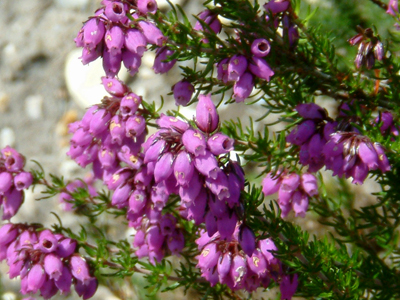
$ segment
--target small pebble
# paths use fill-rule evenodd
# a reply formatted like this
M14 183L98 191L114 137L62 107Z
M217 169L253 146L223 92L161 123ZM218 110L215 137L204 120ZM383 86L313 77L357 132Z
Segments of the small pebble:
M3 148L7 146L14 147L15 141L15 135L14 131L10 128L8 127L4 127L0 132L0 142L1 148Z
M0 113L3 113L7 111L9 107L9 103L10 101L9 96L5 93L0 93Z
M41 118L42 118L43 114L42 113L43 101L43 97L40 95L31 95L26 98L25 103L25 107L26 113L29 118L33 120L37 120Z

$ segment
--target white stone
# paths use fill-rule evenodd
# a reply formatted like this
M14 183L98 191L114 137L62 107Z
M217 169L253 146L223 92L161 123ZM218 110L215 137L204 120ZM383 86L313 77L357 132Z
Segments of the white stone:
M82 169L81 168L75 161L71 160L65 160L61 165L59 169L59 173L62 174L63 174L63 176L66 180L70 180L74 178L78 171ZM67 151L63 151L64 154Z
M82 54L82 49L77 49L70 52L67 57L64 73L67 88L73 100L83 109L85 109L95 104L100 103L104 96L108 95L101 83L101 77L105 75L102 65L102 60L98 59L84 66L79 58ZM124 82L127 79L129 75L126 70L127 69L122 68L117 77Z
M25 103L25 110L27 115L30 119L35 120L39 119L42 117L43 97L40 95L31 95L26 98Z
M2 300L16 300L17 298L15 294L11 292L6 292L8 293L4 293L2 297Z
M8 127L4 127L0 132L0 142L1 148L3 148L7 146L13 147L15 143L15 135L14 131L10 128Z

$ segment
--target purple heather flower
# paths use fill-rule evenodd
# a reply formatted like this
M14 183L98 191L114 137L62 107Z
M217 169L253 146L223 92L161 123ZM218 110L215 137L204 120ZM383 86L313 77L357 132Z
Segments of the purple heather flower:
M190 155L185 151L180 151L175 160L174 167L174 174L179 185L182 186L188 186L189 183L193 176L194 170L194 166Z
M253 231L248 227L242 224L240 227L239 232L238 240L242 249L249 257L253 255L255 248L256 250L255 236Z
M234 140L230 138L224 134L218 132L208 138L207 143L207 145L211 152L212 153L217 156L219 155L228 153L233 150L233 148Z
M219 252L217 248L217 244L213 243L209 243L203 248L198 258L198 262L197 267L201 269L209 269L214 267L218 263L218 259L221 253Z
M295 191L292 196L292 207L295 213L295 214L297 218L299 216L304 218L308 208L308 203L309 203L307 195L300 191Z
M206 133L210 133L216 130L219 124L219 116L217 112L216 108L211 99L211 94L206 95L199 95L199 100L198 104L196 108L196 124L199 128L201 130Z
M253 253L252 256L248 256L247 259L247 263L249 267L250 270L255 273L260 277L264 277L267 272L267 262L265 258L260 249L256 248Z
M168 152L161 156L161 157L156 163L154 171L154 178L156 183L166 180L173 172L174 170L174 156L170 153Z
M310 120L306 120L300 124L295 127L286 137L286 139L288 142L299 146L305 143L316 131L316 125L314 121Z
M145 14L150 13L154 14L157 10L157 2L154 0L138 0L137 3L137 8L140 13Z
M141 97L133 93L129 93L121 99L120 106L120 111L122 116L125 117L131 116L135 114L139 107L142 101Z
M96 278L90 278L87 282L83 282L79 280L75 283L75 290L79 296L80 296L85 300L90 298L94 295L96 291L98 286L98 282Z
M249 64L249 70L257 77L261 79L263 79L270 82L270 78L274 75L274 71L272 70L264 59L254 56L253 56Z
M18 230L13 224L9 223L5 224L0 228L0 244L2 247L14 241L18 234Z
M5 160L4 163L5 168L10 172L17 172L21 171L25 163L25 158L19 153L14 149L8 146L7 146L1 150L2 158Z
M172 87L173 94L175 99L175 103L177 106L181 105L186 106L190 101L194 92L194 88L192 84L188 81L187 80L183 80L178 82Z
M90 121L90 127L89 132L93 134L94 135L98 135L107 130L109 126L109 122L111 118L111 114L104 109L98 109L93 115Z
M226 58L222 60L217 64L217 79L226 83L228 82L228 66L229 60L230 59Z
M112 143L116 144L121 145L123 140L125 136L125 123L119 115L115 115L110 121L109 130L111 137Z
M199 14L198 17L200 20L204 21L204 22L213 32L218 34L221 30L222 29L222 25L217 15L209 10L205 10ZM200 31L204 31L208 33L209 33L209 29L208 28L204 28L202 24L201 24L198 20L193 28L194 29ZM205 38L201 40L203 41L202 42L206 43L210 42Z
M268 11L269 11L273 14L275 14L280 13L285 11L289 8L290 2L289 0L270 0L266 5L265 3L264 8Z
M12 188L4 194L3 199L3 214L2 219L4 220L8 220L15 215L18 211L23 201L23 194L22 192L17 190L17 189Z
M84 147L88 145L92 142L93 138L93 137L89 132L82 128L78 128L74 133L71 139L71 144L74 146L79 146Z
M126 121L125 128L127 137L133 137L131 138L139 137L146 129L146 122L144 118L140 115L136 115L129 117Z
M240 78L237 82L235 82L233 89L233 97L237 103L242 102L247 98L248 98L253 90L254 86L254 79L252 74L248 72L245 72Z
M119 97L123 97L123 96L128 90L127 86L121 81L115 78L103 77L102 76L102 81L103 85L107 92L114 96Z
M133 53L135 53L140 56L142 56L145 51L146 51L147 43L146 37L144 36L140 30L136 29L130 29L126 31L125 38L125 45L126 49Z
M269 54L271 48L269 43L266 39L260 38L258 39L257 39L252 42L251 49L252 54L256 57L264 57Z
M89 64L91 62L95 60L99 57L100 57L102 53L100 50L101 48L99 47L97 47L94 49L83 48L82 52L82 56L78 58L81 59L83 65Z
M234 233L236 225L238 220L236 214L234 213L231 214L227 213L222 217L217 219L217 226L219 234L222 239L230 239Z
M46 280L40 289L40 295L45 299L49 299L55 295L56 295L59 290L55 284L54 280Z
M156 57L154 61L153 69L156 74L162 74L167 72L173 67L177 60L175 59L168 61L164 61L167 60L175 53L173 50L169 49L166 47L162 47L156 50Z
M70 270L67 266L63 265L61 275L58 279L59 280L55 280L54 282L57 288L60 290L61 294L67 294L70 292L72 281L72 275Z
M128 69L131 76L133 76L138 72L142 62L141 57L141 56L135 53L128 51L124 51L122 54L122 60L124 64L124 66Z
M50 253L56 251L58 246L58 241L55 235L49 230L45 230L41 232L40 231L38 243L35 246L35 248L40 250L44 253Z
M314 103L304 103L296 106L296 111L305 119L314 119L312 120L319 119L325 119L327 114L326 110Z
M132 191L134 192L130 195L129 200L129 208L131 212L136 213L140 213L144 208L147 203L147 195L145 191L136 189L136 190Z
M0 173L0 195L6 193L13 185L13 178L11 173L5 171Z
M188 185L186 186L180 186L179 189L179 194L183 202L191 202L198 197L199 194L202 186L202 184L200 181L199 176L197 172L194 172L192 177Z
M228 75L228 80L231 81L238 81L240 77L244 74L247 68L248 62L247 64L247 59L245 56L241 55L235 55L229 60L228 67L228 71L227 69Z
M45 272L48 274L50 279L59 280L60 276L62 275L63 265L63 264L59 256L55 254L51 253L45 256L44 260L44 264L43 264Z
M126 8L124 4L123 3L115 2L109 2L106 6L104 12L105 15L110 21L115 22L122 22L127 18L126 15Z
M284 275L280 284L281 298L283 300L291 300L293 296L297 289L298 283L298 277L297 273L292 275Z
M304 191L311 197L317 195L318 195L318 186L316 177L312 174L308 173L305 173L301 175L301 185Z
M122 58L122 54L120 53L113 54L111 53L106 49L104 49L103 52L103 68L105 72L108 77L115 77L118 73L120 71Z
M262 190L265 196L268 196L278 192L278 191L280 187L282 178L277 176L273 177L271 173L268 173L266 177L263 179L262 184L263 187Z
M222 201L225 199L230 197L229 188L229 183L228 178L224 172L222 171L221 171L217 173L217 177L215 179L211 177L207 177L205 181L206 185L213 194L217 196L217 198L221 201L216 201L219 202L224 206L222 207L226 208L225 201ZM219 216L215 214L215 216L219 217Z
M89 267L85 259L78 255L73 255L70 260L71 273L77 280L81 282L85 285L88 285L92 279L92 278L89 273Z
M218 162L214 155L210 152L206 150L206 154L195 157L194 163L195 161L195 166L198 171L205 176L210 177L214 179L216 179L218 175L218 172L222 172L221 171L218 165Z
M105 43L111 55L116 55L120 53L122 48L124 44L124 33L122 29L118 26L112 26L111 28L106 31L105 38Z
M171 129L177 132L181 133L187 131L190 127L188 123L180 120L177 118L172 116L168 116L162 113L161 113L160 117L156 121L157 124L160 128Z
M111 204L117 207L118 208L122 208L126 206L127 206L129 196L132 190L132 186L128 184L123 184L116 188L116 189L113 194L111 201Z
M206 153L206 146L207 148L206 140L204 136L201 132L190 129L187 129L182 136L182 142L188 152L193 154L197 157L200 156L204 156Z
M185 242L183 234L181 230L179 230L175 229L169 237L167 237L167 242L168 248L171 252L172 254L177 255L182 251L185 245Z
M149 44L158 45L156 46L162 47L164 43L167 39L157 27L155 24L145 21L139 21L138 25L141 28L144 35L146 39Z
M386 13L391 15L393 16L397 16L398 12L399 14L398 5L398 0L390 0L388 4L388 8L386 12Z
M68 257L74 253L76 249L77 245L77 243L75 240L68 238L65 237L61 235L56 235L56 236L58 240L58 246L56 250L56 253L58 256L63 258Z
M45 282L46 280L46 276L45 272L43 268L40 264L34 264L30 270L29 271L27 278L27 285L26 292L36 293L42 286Z
M146 237L146 241L149 247L149 250L159 250L164 242L164 237L161 232L160 228L157 226L151 226L147 231Z
M98 44L102 41L105 33L105 27L104 23L97 18L92 18L85 23L82 29L83 29L83 41L86 47L91 50L95 49Z

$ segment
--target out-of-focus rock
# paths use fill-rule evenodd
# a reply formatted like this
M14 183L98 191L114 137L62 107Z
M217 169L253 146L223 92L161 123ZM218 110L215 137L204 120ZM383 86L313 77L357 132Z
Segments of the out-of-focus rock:
M12 128L6 127L4 127L0 132L0 147L3 148L7 146L14 147L15 141L15 134Z
M99 59L87 65L83 65L80 59L82 53L82 49L75 49L67 55L64 73L65 78L68 91L74 101L83 109L85 109L97 103L100 103L103 97L107 95L107 93L101 83L101 77L105 75L102 65L102 61ZM122 68L118 75L118 79L125 81L129 75L125 69Z
M26 114L30 119L35 120L41 119L43 115L42 111L43 103L43 97L40 95L31 95L26 98L25 103L25 108Z
M10 102L9 96L5 93L0 93L0 113L3 113L7 111L9 107L9 100Z

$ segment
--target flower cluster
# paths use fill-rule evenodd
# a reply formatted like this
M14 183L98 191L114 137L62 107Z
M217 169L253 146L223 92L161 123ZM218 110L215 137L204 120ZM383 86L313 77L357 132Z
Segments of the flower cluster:
M276 246L271 239L259 240L251 256L243 251L240 241L240 233L237 227L231 240L222 239L218 233L210 237L204 232L201 233L200 238L196 240L198 247L201 252L197 258L198 262L197 267L200 268L202 275L213 286L218 283L226 284L230 289L235 290L244 289L250 292L254 291L259 287L267 288L270 284L270 280L273 279L277 282L287 280L282 268L280 261L274 257L273 252L277 250ZM281 285L282 295L287 296L283 299L291 299L297 288L297 275L290 286L285 284Z
M340 112L339 117L343 119L340 125L329 118L328 118L326 110L313 103L297 105L296 110L305 119L298 125L287 135L286 140L292 144L300 146L299 160L304 165L309 165L309 172L316 172L324 166L328 169L333 171L333 175L344 176L347 178L352 177L353 183L362 184L367 176L369 171L379 169L383 172L387 172L391 169L383 148L380 144L371 142L369 138L361 135L351 126L346 122L348 108L347 104L342 106ZM386 131L391 125L390 116L382 115L382 126ZM337 131L339 127L342 127L348 131ZM387 121L383 119L385 117Z
M297 111L304 120L292 130L286 138L287 142L299 146L300 150L299 159L302 165L309 166L309 172L316 172L324 166L325 161L322 152L324 146L329 139L331 134L335 132L336 122L334 122L329 118L328 118L326 110L313 103L309 103L305 104L301 104L296 107Z
M8 146L1 150L0 163L0 205L3 204L3 213L2 220L8 220L16 214L23 202L24 198L23 190L29 188L33 181L33 177L32 174L23 170L25 163L25 158L13 148Z
M145 257L149 257L151 263L155 264L155 261L160 262L164 256L167 249L172 255L177 255L181 252L185 245L185 242L182 230L177 227L177 220L173 215L169 214L153 216L158 212L154 212L149 214L149 218L144 217L140 222L132 222L135 224L140 223L136 226L134 226L137 231L135 235L133 246L138 249L135 254L140 258Z
M117 75L121 67L122 62L129 71L132 76L138 72L143 54L147 49L148 44L159 46L154 64L154 69L156 73L165 72L171 68L174 62L163 62L172 52L163 46L167 39L152 21L145 19L148 13L154 14L157 10L157 4L155 0L124 1L120 0L102 0L103 7L96 11L96 14L87 21L79 32L75 40L76 45L83 48L82 57L83 64L89 63L101 56L103 60L103 67L107 76L113 77Z
M140 111L141 97L131 92L129 88L117 79L103 77L103 85L111 97L104 97L101 104L90 107L80 121L70 124L70 132L74 134L71 139L71 146L68 155L77 162L80 166L84 167L93 162L93 169L95 177L106 181L119 169L122 162L134 168L137 167L139 151L146 134L146 122Z
M237 102L242 102L249 97L254 87L256 78L268 81L275 74L264 58L270 53L271 47L270 42L265 38L261 36L251 35L251 39L244 40L246 34L242 34L237 31L238 38L236 39L238 43L246 42L246 47L242 48L249 48L248 53L234 55L229 58L225 58L220 61L217 66L217 79L221 81L225 84L233 83L233 98ZM291 20L290 15L285 13L290 7L290 1L277 1L273 0L264 5L267 14L265 18L269 26L275 29L281 24L283 31L283 38L286 40L290 47L294 47L299 36L297 28Z
M263 188L262 190L265 195L268 196L278 192L278 203L281 210L281 216L286 217L292 208L297 216L305 217L305 214L308 208L309 197L312 197L318 195L318 190L317 179L313 174L307 173L302 174L301 176L295 173L288 173L284 172L283 174L274 176L270 173L264 178L262 184Z
M325 156L325 162L326 168L332 170L334 175L343 176L344 174L346 178L353 177L353 183L362 184L368 175L368 171L379 169L383 172L388 172L391 168L383 148L379 143L373 143L368 137L360 135L356 132L344 132L340 131L333 134L328 142L324 147L323 151Z
M362 65L365 65L370 70L374 65L376 60L382 61L384 57L384 53L383 44L377 37L375 37L371 28L363 29L359 28L360 33L348 40L351 45L359 45L357 54L355 60L355 64L357 68L361 68Z
M217 78L224 83L234 82L233 89L233 97L236 102L243 102L246 98L250 96L254 86L254 76L267 81L274 75L274 71L270 67L264 58L270 51L270 45L267 39L261 38L251 41L251 53L249 58L244 55L239 54L235 55L230 58L226 58L220 61L217 66Z
M163 184L171 193L179 194L183 208L187 210L187 219L193 219L198 224L205 222L208 232L211 236L218 230L222 236L227 237L232 235L236 225L237 217L234 211L234 207L239 205L240 192L244 187L244 173L238 164L227 159L226 155L233 149L233 140L221 133L216 131L219 124L219 117L215 107L209 95L200 95L195 118L196 128L185 122L173 117L162 115L157 121L160 130L148 138L144 145L144 160L148 171L154 178L155 184Z
M8 273L10 278L21 277L21 292L23 295L30 294L34 294L40 291L40 295L45 299L49 299L59 292L62 294L70 293L72 283L77 293L84 299L88 299L92 297L96 291L98 283L96 278L91 276L91 270L86 260L77 253L77 242L60 234L55 234L49 230L38 231L37 227L24 224L15 224L10 223L3 225L0 229L0 260L6 259L9 269Z

